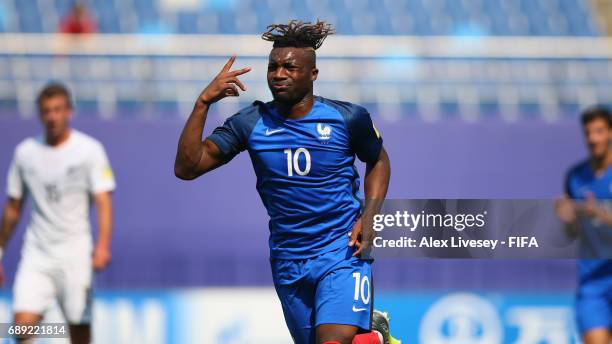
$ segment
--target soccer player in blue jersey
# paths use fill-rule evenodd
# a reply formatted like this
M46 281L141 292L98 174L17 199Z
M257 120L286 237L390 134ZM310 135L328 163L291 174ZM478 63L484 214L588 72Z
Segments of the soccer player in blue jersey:
M271 25L262 37L274 44L269 56L267 79L274 100L267 103L257 101L230 117L202 142L203 128L210 105L225 97L238 95L247 89L237 77L250 71L250 67L231 71L235 56L231 58L216 77L200 95L180 137L175 165L175 176L187 180L194 179L228 162L241 151L248 150L257 178L257 189L269 215L271 265L274 282L291 335L297 344L348 344L378 344L396 342L389 334L387 317L373 309L371 259L367 256L373 239L372 220L386 194L390 176L390 163L381 138L365 108L350 103L313 96L313 84L318 74L315 51L329 34L333 33L331 26L323 22L314 24L292 21L288 24ZM366 163L364 186L366 203L362 206L358 196L360 179L354 164L355 157Z
M585 344L608 344L612 342L612 259L595 259L609 257L612 241L612 216L609 209L612 198L612 150L610 146L612 138L612 116L609 110L597 106L584 112L581 119L589 151L590 157L572 168L567 175L565 188L567 193L557 204L557 214L567 224L569 231L581 236L581 258L578 262L579 284L576 303L577 323Z

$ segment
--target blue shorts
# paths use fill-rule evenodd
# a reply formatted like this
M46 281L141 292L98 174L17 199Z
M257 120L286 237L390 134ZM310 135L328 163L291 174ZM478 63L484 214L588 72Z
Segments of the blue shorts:
M352 325L360 328L365 331L370 331L373 297L371 262L351 256L355 249L348 247L344 247L312 258L295 260L271 259L272 272L276 291L281 303L288 328L296 344L310 344L315 342L315 328L322 324L337 324Z
M612 330L612 278L605 281L593 281L582 284L578 290L576 302L576 313L578 328L581 334L597 328L606 328Z

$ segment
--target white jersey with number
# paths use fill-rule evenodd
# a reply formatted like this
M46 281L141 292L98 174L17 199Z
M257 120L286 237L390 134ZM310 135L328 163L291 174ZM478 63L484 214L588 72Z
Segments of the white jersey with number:
M115 190L115 182L111 168L103 146L100 142L89 136L72 128L69 138L57 147L47 145L42 137L25 139L16 148L9 171L7 193L9 197L16 199L31 198L33 206L31 218L26 233L22 255L26 256L31 250L36 251L35 255L41 254L50 260L74 257L76 253L90 254L92 246L91 227L89 221L89 212L92 194Z

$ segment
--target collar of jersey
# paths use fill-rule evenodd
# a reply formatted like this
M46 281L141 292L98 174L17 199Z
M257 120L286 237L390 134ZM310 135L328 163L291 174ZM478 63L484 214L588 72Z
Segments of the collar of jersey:
M320 100L318 96L315 96L313 105L311 109L307 114L302 117L298 119L290 119L283 116L279 114L275 106L273 101L265 105L269 113L274 117L282 121L287 122L298 122L307 120L311 119L314 114L319 110L318 108L323 105Z

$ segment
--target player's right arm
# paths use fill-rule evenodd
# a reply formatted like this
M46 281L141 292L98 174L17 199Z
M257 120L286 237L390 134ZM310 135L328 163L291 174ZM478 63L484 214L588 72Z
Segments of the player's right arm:
M9 197L3 209L2 218L0 222L0 260L4 251L4 250L16 227L21 216L22 211L23 203L22 199L18 199Z
M9 167L7 182L7 190L8 198L4 207L1 220L0 218L0 260L11 237L21 217L24 200L26 192L26 188L17 161L17 150ZM4 284L4 271L0 263L0 285Z
M21 199L16 199L9 197L4 208L0 225L0 260L2 256L7 243L12 235L21 216L22 208L23 203ZM0 286L4 284L4 271L2 265L0 265Z
M176 176L181 179L186 180L192 180L220 166L226 161L224 156L218 146L210 140L206 140L202 141L203 130L209 109L212 104L226 97L239 95L238 87L245 92L246 88L237 77L250 71L250 67L232 71L229 70L236 58L235 55L230 58L221 71L206 88L202 92L197 99L193 110L187 121L180 137L175 161L174 170Z

